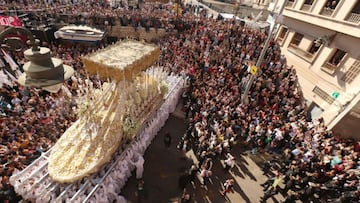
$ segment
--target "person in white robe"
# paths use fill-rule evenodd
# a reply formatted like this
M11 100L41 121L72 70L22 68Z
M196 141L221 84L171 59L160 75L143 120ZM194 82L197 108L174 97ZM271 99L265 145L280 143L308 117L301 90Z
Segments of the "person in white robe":
M144 169L143 165L145 161L143 157L140 153L136 153L138 154L134 154L135 161L133 162L131 161L132 164L136 166L136 178L139 179L137 180L142 179Z

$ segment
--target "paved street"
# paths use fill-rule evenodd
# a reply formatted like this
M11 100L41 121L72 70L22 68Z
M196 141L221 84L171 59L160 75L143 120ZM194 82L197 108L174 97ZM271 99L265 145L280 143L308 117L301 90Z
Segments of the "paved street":
M194 159L195 159L192 150L185 154L175 147L186 130L186 124L181 111L179 109L171 115L166 123L145 153L144 179L146 186L147 198L138 198L136 191L136 180L134 175L129 179L126 185L123 189L122 193L130 202L135 203L139 202L146 203L163 203L176 202L183 192L178 187L178 180L181 173L185 170L189 169ZM267 178L263 175L259 165L269 156L264 154L252 155L246 155L245 150L240 143L233 147L232 155L236 156L237 164L230 173L224 171L220 160L214 160L212 183L208 184L208 189L201 188L199 181L196 181L196 190L190 185L186 188L190 193L194 202L203 203L207 203L211 202L215 203L230 202L238 203L243 202L254 202L258 203L263 193L261 185ZM225 198L219 192L223 181L231 177L235 178L236 183L233 193L228 194ZM170 133L172 137L172 141L170 149L166 149L164 145L163 139L166 132ZM283 199L281 195L277 195L274 199L269 199L268 202L278 202Z

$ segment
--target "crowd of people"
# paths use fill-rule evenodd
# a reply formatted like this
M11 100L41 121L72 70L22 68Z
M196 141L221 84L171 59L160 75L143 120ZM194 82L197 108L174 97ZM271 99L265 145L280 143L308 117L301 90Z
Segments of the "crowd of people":
M241 101L242 94L250 77L250 66L254 64L264 45L266 34L256 30L245 28L234 21L219 22L215 20L202 18L192 21L191 28L175 36L170 36L162 41L162 65L167 66L175 72L187 75L190 79L189 87L184 94L184 100L186 115L189 120L188 130L177 147L186 151L192 149L196 152L199 162L197 166L205 186L212 174L212 161L216 159L223 159L225 163L225 168L234 167L235 162L231 152L236 143L243 141L253 155L260 149L275 154L283 155L283 170L274 173L284 178L285 187L278 191L276 187L268 187L262 200L264 201L280 190L288 203L299 199L305 202L316 199L331 201L344 202L358 201L360 189L360 164L359 155L360 145L359 141L348 139L342 139L327 129L322 118L312 122L306 115L306 107L301 90L298 85L295 69L286 64L286 59L281 54L278 44L272 40L266 52L255 81L251 87L248 101ZM270 185L277 179L272 176Z
M267 33L245 27L234 20L220 21L202 16L198 17L186 12L189 7L184 7L183 19L187 26L176 34L154 41L162 48L158 65L166 67L173 72L189 77L189 85L183 95L186 116L189 121L188 128L178 148L186 151L190 149L194 150L199 161L190 170L190 182L194 181L197 171L203 179L204 188L213 173L211 163L217 159L224 160L225 168L230 170L236 163L232 154L234 147L240 147L235 143L243 143L249 147L251 153L255 154L260 150L283 155L284 166L279 170L263 185L265 190L263 201L280 191L290 203L294 199L300 199L305 202L315 198L341 202L358 201L360 188L359 157L360 146L359 141L341 139L325 128L322 118L311 122L306 116L306 105L297 82L296 72L293 67L287 65L276 41L272 39L249 93L249 99L242 101L242 96L246 85L250 78L250 67L254 64L263 48ZM65 98L76 94L77 86L88 77L96 84L102 82L95 76L87 76L80 60L79 56L100 47L86 47L79 45L71 47L51 43L46 45L50 47L55 57L61 58L76 70L76 77L64 83L67 89L55 94L19 86L15 83L4 85L0 89L3 101L2 111L6 114L1 116L0 156L1 198L8 201L14 194L8 180L10 175L17 170L21 170L53 145L59 137L76 119L75 103ZM106 5L88 4L82 12L91 13L103 9L101 13L111 16L125 16L135 11L126 5L115 10ZM148 14L154 15L167 22L172 20L176 14L170 11L163 11L155 12L158 7L144 6L139 13L144 16ZM63 14L74 14L75 10L72 6L64 7ZM18 53L13 56L20 64L25 63L22 54ZM230 191L234 180L228 180L223 195ZM280 180L286 184L284 188L277 187ZM25 8L38 9L34 3ZM90 17L85 15L81 17L86 21ZM19 4L13 3L13 8Z
M22 16L25 25L35 27L42 24L45 25L60 23L84 25L92 26L103 29L107 26L114 26L116 25L149 28L163 28L169 30L175 26L176 22L176 15L172 14L175 12L173 6L169 4L149 4L145 3L140 5L132 6L128 5L126 1L122 1L118 6L114 7L110 6L110 4L105 4L101 1L88 2L82 1L76 4L69 4L65 1L59 1L55 3L47 4L41 1L39 4L25 4L18 2L14 2L7 4L0 5L0 12L3 15L13 15Z

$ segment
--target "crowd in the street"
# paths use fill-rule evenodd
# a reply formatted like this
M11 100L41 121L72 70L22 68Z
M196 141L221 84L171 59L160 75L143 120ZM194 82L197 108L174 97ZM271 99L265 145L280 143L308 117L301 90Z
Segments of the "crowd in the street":
M173 72L183 75L189 79L189 85L183 95L184 110L189 121L188 128L177 148L186 151L192 149L196 152L198 163L195 163L189 171L189 179L183 183L184 187L196 178L197 173L203 178L202 184L205 189L213 173L212 167L215 160L223 160L225 170L231 170L236 164L236 156L232 153L234 147L248 147L250 153L255 154L260 150L283 156L283 166L280 170L274 171L268 181L263 184L265 193L262 201L281 191L287 202L292 202L296 199L306 202L316 198L336 202L359 201L360 191L359 157L360 145L359 141L341 138L327 130L322 119L311 121L306 117L306 107L294 68L287 65L276 41L271 40L262 63L258 68L257 76L250 90L248 99L242 100L242 95L251 75L249 69L255 63L264 45L267 33L244 27L234 20L222 21L191 15L185 15L186 28L175 35L170 35L157 41L161 48L161 53L158 65L166 67ZM47 150L76 119L75 104L66 100L66 92L53 93L22 87L14 83L0 88L5 104L2 108L5 114L0 117L1 134L0 139L0 158L1 195L12 194L8 179L15 170L20 170ZM56 44L49 44L54 56L61 58L75 69L77 73L76 77L84 79L87 77L78 56L91 52L92 48L80 46L67 47ZM125 7L116 11L106 6L96 5L104 10L103 14L120 16L135 12ZM168 21L172 13L155 12L145 7L140 15L152 13ZM79 80L68 80L65 85L71 94L75 94ZM224 184L223 195L231 191L234 180L228 179ZM21 65L24 61L21 53L13 56ZM64 9L63 13L75 13L74 7ZM83 12L95 12L94 7L89 5ZM94 76L90 78L96 83L100 83L99 79ZM279 188L279 182L284 182L285 187ZM86 20L88 16L82 16Z
M273 172L284 180L285 187L280 190L276 187L280 181L275 177L271 178L262 201L264 201L277 192L281 191L289 203L299 199L305 202L318 198L323 200L343 202L358 201L360 188L359 155L360 145L358 141L347 139L342 139L326 129L321 118L315 121L310 121L306 116L306 108L300 87L298 85L295 69L286 64L286 59L281 54L279 47L275 41L271 41L250 91L248 100L240 101L250 75L250 66L254 64L260 53L266 37L265 33L242 27L234 21L221 22L209 19L193 21L190 29L168 39L164 39L162 43L162 65L167 66L174 71L187 75L190 79L190 84L184 95L184 100L186 115L189 119L188 129L178 146L179 149L187 151L192 148L197 154L199 172L205 187L212 174L212 162L217 159L223 160L226 169L230 169L236 165L235 156L231 155L233 147L249 147L249 153L256 154L258 150L285 156L279 162L283 161L285 167L279 172ZM242 142L246 145L239 146L234 144Z
M68 4L65 2L58 1L57 3L45 4L41 0L39 4L25 4L18 2L13 2L10 4L0 4L0 12L4 15L14 15L23 16L24 23L29 26L38 26L42 24L47 25L58 23L62 23L92 26L103 29L107 26L114 26L116 25L149 28L162 28L169 30L175 26L176 22L176 15L174 15L174 9L172 4L149 4L145 3L140 6L140 5L133 6L127 5L127 1L120 2L119 6L112 7L108 4L104 4L103 1L96 2L94 1L93 3L82 1L75 4Z

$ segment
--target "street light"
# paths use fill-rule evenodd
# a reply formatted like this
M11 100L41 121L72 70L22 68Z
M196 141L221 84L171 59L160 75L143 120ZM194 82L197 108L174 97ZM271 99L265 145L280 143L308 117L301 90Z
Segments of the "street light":
M63 82L71 77L74 73L74 69L72 67L63 64L61 59L53 58L51 57L51 53L49 48L41 47L38 46L39 40L34 38L33 34L28 30L22 27L9 27L0 33L0 41L1 47L10 50L21 51L23 44L22 40L18 37L9 36L9 34L19 34L26 35L28 39L27 44L33 48L24 51L25 59L30 60L23 65L24 73L20 75L18 79L18 83L24 86L40 88L46 90L50 92L57 92L61 87Z
M276 20L273 23L270 23L269 32L263 48L257 61L255 66L258 68L261 64L265 55L266 52L269 46L270 39L273 37L273 33L276 23L277 25L276 21L278 19L274 19ZM253 82L254 82L256 75L256 69L254 73L255 74L252 74L245 88L245 90L241 98L241 102L246 104L249 102L248 99L248 94ZM283 3L282 3L277 16L276 17L276 18L281 15L284 9L287 0L284 0Z

